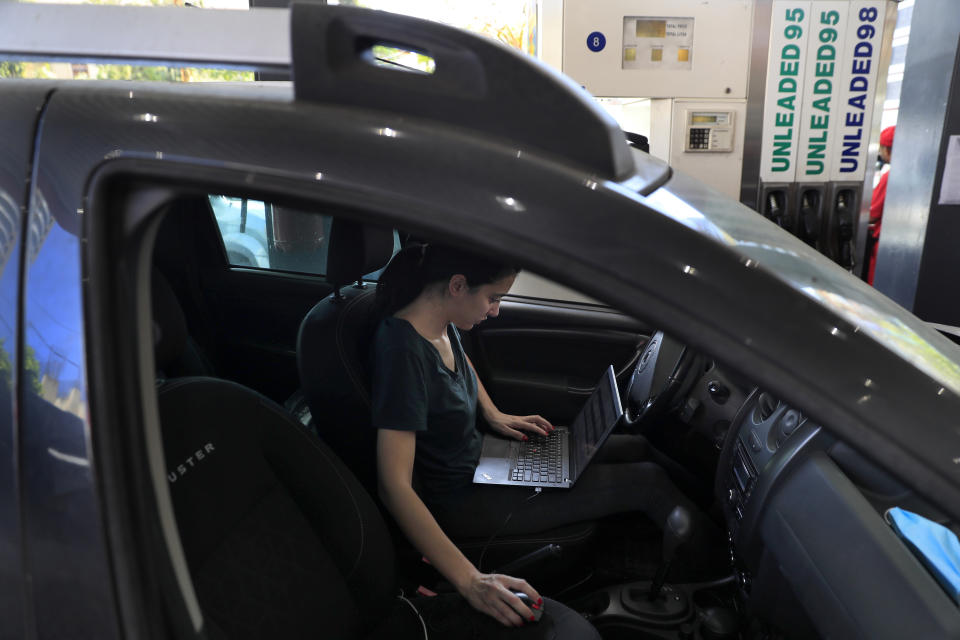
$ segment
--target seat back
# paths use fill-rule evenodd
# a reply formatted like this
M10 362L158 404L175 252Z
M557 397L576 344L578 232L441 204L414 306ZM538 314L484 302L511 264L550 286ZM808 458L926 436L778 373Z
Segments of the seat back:
M376 505L345 466L325 444L308 434L278 405L241 385L217 379L196 377L168 380L159 387L158 400L170 490L182 544L207 625L229 638L264 637L356 637L375 627L392 606L395 583L393 547Z
M302 321L297 340L297 362L302 387L319 435L344 461L368 489L376 492L375 433L370 424L370 379L368 351L378 320L374 311L374 288L358 283L363 275L383 267L393 254L394 235L391 230L367 226L336 218L330 231L327 276L336 289L311 309Z
M151 290L153 317L154 345L158 373L162 378L198 375L214 375L213 366L193 339L189 334L183 310L170 284L160 271L154 267L151 274Z
M158 403L170 491L184 552L211 637L313 637L322 632L334 637L356 637L374 628L392 605L396 582L394 549L385 522L370 496L328 446L306 432L289 413L269 399L239 384L205 376L209 370L195 355L180 303L166 279L155 268L151 277L155 364L159 372Z

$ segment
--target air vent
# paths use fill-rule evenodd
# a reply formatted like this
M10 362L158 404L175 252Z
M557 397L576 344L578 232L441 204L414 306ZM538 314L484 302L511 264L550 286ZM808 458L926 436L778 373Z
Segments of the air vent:
M763 423L771 417L779 405L779 401L771 395L762 391L757 401L757 405L754 411L754 422L758 424Z

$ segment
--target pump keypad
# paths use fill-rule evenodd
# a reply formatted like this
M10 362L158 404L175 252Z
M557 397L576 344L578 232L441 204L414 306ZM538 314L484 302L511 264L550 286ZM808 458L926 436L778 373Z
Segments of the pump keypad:
M710 128L689 128L689 141L688 148L691 150L705 150L709 149L710 135Z

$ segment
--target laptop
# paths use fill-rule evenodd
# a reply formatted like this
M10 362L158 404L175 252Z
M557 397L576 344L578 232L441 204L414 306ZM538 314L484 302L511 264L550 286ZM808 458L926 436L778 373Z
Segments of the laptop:
M598 449L603 445L623 414L618 388L613 367L609 365L602 378L570 427L558 427L547 436L531 435L528 441L523 442L488 434L484 435L481 454L473 479L473 483L524 486L571 488L587 466Z

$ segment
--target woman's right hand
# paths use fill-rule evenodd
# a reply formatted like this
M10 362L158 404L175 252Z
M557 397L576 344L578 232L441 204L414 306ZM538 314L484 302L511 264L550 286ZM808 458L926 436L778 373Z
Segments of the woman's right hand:
M538 607L543 605L540 595L524 580L500 574L482 574L447 537L411 485L416 444L416 432L379 429L377 447L380 494L384 502L410 540L449 581L456 586L459 593L476 609L491 616L506 626L520 626L533 619L533 612L511 590L524 592Z
M465 585L459 589L462 596L476 609L491 616L506 626L523 626L526 622L535 620L533 613L511 590L524 592L530 597L535 606L542 607L543 603L541 596L524 580L501 574L484 574L477 571Z

